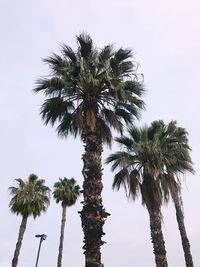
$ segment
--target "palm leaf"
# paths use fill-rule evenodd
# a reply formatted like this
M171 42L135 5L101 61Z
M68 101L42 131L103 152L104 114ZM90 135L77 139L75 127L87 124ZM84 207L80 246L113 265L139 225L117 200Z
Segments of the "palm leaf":
M115 54L114 58L117 63L119 63L127 59L132 57L132 50L130 49L126 49L120 48Z
M77 61L76 55L71 47L66 45L67 44L62 44L61 48L62 50L62 54L63 52L64 58L65 56L67 60L69 59L74 63L78 62Z
M74 109L74 105L72 101L65 101L61 98L59 97L55 97L53 98L47 99L42 106L41 109L42 118L45 120L45 124L48 124L50 121L53 126L58 119L58 121L62 120L64 113L66 118L66 116L69 116L71 110L73 111Z
M98 56L100 64L103 64L103 66L107 63L110 58L114 55L113 46L111 45L106 45L101 51L99 54L99 58Z
M118 191L120 189L121 185L123 185L127 193L126 182L126 180L128 176L128 172L127 169L123 168L125 169L121 169L114 177L113 186L112 184L113 190L115 187Z
M129 190L129 195L131 195L133 199L134 200L135 200L138 194L139 188L140 188L139 184L140 184L139 180L140 178L140 174L137 169L134 169L130 172L128 180Z
M70 134L71 134L75 137L76 137L80 130L77 126L76 121L76 115L73 113L66 113L62 118L60 121L60 123L57 128L58 135L62 137L66 137Z
M77 40L80 46L80 51L81 55L83 58L83 59L87 60L90 55L92 51L93 46L93 42L91 38L88 34L83 33L78 36L77 35Z

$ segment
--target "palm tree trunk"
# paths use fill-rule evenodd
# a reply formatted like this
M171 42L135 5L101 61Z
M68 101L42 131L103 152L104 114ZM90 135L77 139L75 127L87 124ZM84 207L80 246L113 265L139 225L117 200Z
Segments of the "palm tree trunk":
M175 206L176 212L176 216L180 233L182 242L183 252L184 250L185 262L187 267L192 267L194 266L193 263L192 255L190 250L190 246L189 239L188 239L184 223L184 217L183 212L181 206L181 199L179 195L174 193L172 196Z
M62 214L61 228L60 237L59 252L58 256L57 267L61 267L62 263L62 257L63 249L64 233L66 218L66 210L67 206L65 205L63 205Z
M160 209L158 206L154 205L147 205L147 208L149 213L150 221L150 225L151 235L153 246L155 257L156 266L159 267L166 267L168 266L166 254L164 238L163 236L161 222L161 214Z
M12 260L12 267L16 267L18 263L18 259L21 247L24 234L26 227L28 216L24 216L23 215L22 220L19 231L18 240L16 244L16 246L13 259Z
M82 158L84 164L82 172L84 177L83 188L83 196L84 198L82 211L80 212L81 216L82 224L84 235L84 246L83 246L85 257L85 267L103 267L103 264L101 262L101 255L100 246L104 243L101 239L104 234L103 227L105 219L108 215L103 207L101 193L103 188L102 181L102 165L101 161L102 147L102 142L100 138L97 133L88 130L83 133L82 138L85 145L85 152Z

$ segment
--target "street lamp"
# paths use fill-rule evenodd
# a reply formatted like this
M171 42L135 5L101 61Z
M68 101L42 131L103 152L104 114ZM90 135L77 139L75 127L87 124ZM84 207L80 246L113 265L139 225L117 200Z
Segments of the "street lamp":
M40 240L37 256L36 263L35 267L39 266L38 265L38 263L40 251L42 241L44 241L47 237L47 235L43 234L39 235L38 233L37 235L34 236L41 239Z

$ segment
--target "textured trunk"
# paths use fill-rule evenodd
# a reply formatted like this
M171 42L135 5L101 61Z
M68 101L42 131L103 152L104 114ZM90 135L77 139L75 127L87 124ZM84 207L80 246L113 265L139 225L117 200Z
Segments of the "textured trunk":
M101 255L100 246L104 243L101 239L104 234L103 227L105 219L108 215L103 207L101 194L103 186L102 183L102 165L101 161L102 147L102 143L101 139L98 134L93 131L87 131L83 132L82 138L85 145L85 152L82 158L84 164L82 173L84 177L83 188L83 196L84 198L82 211L80 212L81 216L82 224L84 235L84 246L83 246L85 257L85 267L103 267L103 264L101 262Z
M151 235L153 246L155 257L156 266L159 267L166 267L168 266L166 254L164 238L163 236L161 222L161 216L160 209L158 206L152 205L147 205L147 208L149 213L150 221L150 225Z
M12 267L16 267L18 263L18 259L21 247L24 234L26 228L27 220L28 217L23 215L22 220L19 231L18 240L16 244L16 246L13 259L12 260Z
M184 223L184 217L183 212L181 206L181 201L180 197L176 194L172 194L172 196L175 206L176 212L176 216L180 233L182 242L182 245L184 253L186 265L188 267L193 267L193 261L190 249L190 244L187 235Z
M67 209L66 205L63 205L62 215L61 228L60 237L59 252L58 256L57 267L61 267L62 263L62 257L63 249L64 233L66 218L66 209Z

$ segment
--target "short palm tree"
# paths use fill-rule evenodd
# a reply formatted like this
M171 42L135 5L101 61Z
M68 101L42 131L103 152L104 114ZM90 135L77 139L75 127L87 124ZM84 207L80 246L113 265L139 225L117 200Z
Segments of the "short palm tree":
M80 189L79 185L76 184L76 180L73 178L69 179L64 177L63 179L59 178L59 181L54 184L54 188L53 195L56 202L57 203L61 202L62 208L62 213L61 228L60 237L59 252L58 256L57 267L61 267L62 263L63 244L64 238L64 233L66 218L66 211L67 207L69 207L75 204L80 194Z
M78 48L75 52L68 45L62 45L61 50L61 55L54 54L43 61L49 65L51 72L49 77L39 80L35 92L43 92L46 98L42 106L41 111L42 117L46 123L57 124L57 131L59 135L67 137L69 133L75 136L79 134L84 144L85 152L82 158L84 166L82 171L84 179L83 188L83 208L81 212L82 225L84 233L85 267L102 267L101 259L100 246L104 243L101 239L103 234L103 225L108 214L103 207L101 193L103 188L102 181L102 166L101 157L103 149L103 143L111 144L112 138L111 128L121 133L123 130L123 123L128 124L133 124L133 119L137 118L144 104L140 97L143 93L143 89L141 85L137 80L134 70L135 66L131 61L132 54L131 50L121 48L115 51L112 45L108 45L101 49L97 49L89 35L83 33L77 36L77 42Z
M16 179L17 186L8 187L12 197L9 206L12 212L22 216L22 220L19 231L18 239L15 250L14 255L12 262L12 267L16 267L18 263L18 259L22 243L23 238L27 223L28 216L33 216L33 219L42 214L40 213L46 211L49 204L50 198L50 190L45 184L45 180L39 179L35 174L31 174L27 180L20 179Z
M119 189L122 184L129 192L129 195L135 199L138 195L140 193L142 197L142 202L147 208L150 218L150 225L152 241L154 249L155 259L157 267L164 267L168 266L164 240L161 225L161 211L160 209L163 201L168 201L169 197L171 191L178 192L178 188L176 180L178 173L192 169L190 158L188 156L187 146L177 142L178 136L172 136L171 128L176 127L176 123L172 122L166 125L161 121L154 121L150 127L144 127L139 129L135 127L129 128L129 137L123 136L115 140L121 145L122 151L117 152L109 156L106 161L108 163L112 163L112 170L119 169L114 178L113 187ZM187 160L183 153L187 154Z

